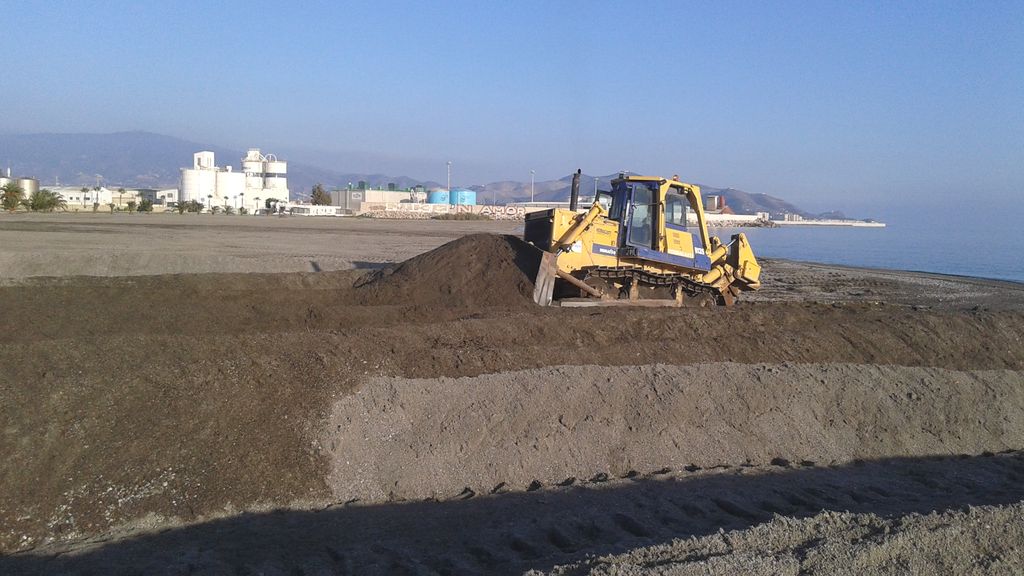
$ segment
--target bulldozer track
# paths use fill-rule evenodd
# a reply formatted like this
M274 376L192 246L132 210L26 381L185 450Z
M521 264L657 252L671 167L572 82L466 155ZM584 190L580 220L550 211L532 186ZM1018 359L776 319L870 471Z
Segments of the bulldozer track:
M682 288L688 296L697 296L705 294L718 296L722 293L711 285L695 281L686 275L676 274L659 274L650 272L643 269L631 267L597 267L586 269L587 274L609 281L626 281L635 279L643 285L672 288L677 286Z

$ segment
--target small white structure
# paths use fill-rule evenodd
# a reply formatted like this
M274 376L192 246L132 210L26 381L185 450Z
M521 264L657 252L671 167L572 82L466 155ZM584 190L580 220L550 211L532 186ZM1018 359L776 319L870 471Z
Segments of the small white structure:
M258 148L253 148L241 159L241 172L233 171L231 165L221 168L216 165L214 152L202 151L193 154L193 168L181 168L180 202L198 201L210 208L214 206L237 208L245 207L251 213L264 206L265 199L272 198L287 201L290 195L287 186L287 163L276 158L273 154L263 155Z
M286 208L286 212L293 215L312 216L340 216L344 214L344 208L330 205L295 204Z

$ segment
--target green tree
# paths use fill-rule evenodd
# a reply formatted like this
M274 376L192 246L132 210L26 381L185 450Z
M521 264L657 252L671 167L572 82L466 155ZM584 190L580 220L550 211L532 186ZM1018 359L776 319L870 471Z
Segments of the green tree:
M243 206L238 209L238 213L241 215L245 215L249 214L249 210L245 207Z
M28 209L32 211L43 211L50 212L58 209L62 210L66 210L67 204L61 195L48 189L43 189L32 192L27 199L22 200L22 204Z
M137 206L137 202L134 200L129 200L127 203L127 207L129 212L133 212L135 211Z
M109 208L112 215L115 211L116 204L112 202L110 203L108 203L107 205Z
M174 209L179 214L183 214L188 208L188 203L180 201L175 204Z
M331 197L323 188L322 184L318 183L312 187L311 202L314 205L331 205Z
M275 198L267 198L265 201L265 207L268 211L272 210L272 206L278 202L279 202L279 200Z
M235 212L233 207L229 205L225 205L223 209L224 214L227 215L233 215Z
M138 205L138 212L153 212L153 201L147 198L143 198Z
M2 198L0 201L4 209L10 212L14 212L24 199L24 190L17 184L13 182L9 182L0 189L2 192Z

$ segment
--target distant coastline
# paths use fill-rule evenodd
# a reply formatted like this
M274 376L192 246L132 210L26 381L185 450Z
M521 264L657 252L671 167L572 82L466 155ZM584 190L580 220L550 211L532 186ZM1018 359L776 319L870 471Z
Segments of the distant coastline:
M882 222L855 220L805 220L795 221L771 220L771 223L778 226L838 226L883 228L887 225Z

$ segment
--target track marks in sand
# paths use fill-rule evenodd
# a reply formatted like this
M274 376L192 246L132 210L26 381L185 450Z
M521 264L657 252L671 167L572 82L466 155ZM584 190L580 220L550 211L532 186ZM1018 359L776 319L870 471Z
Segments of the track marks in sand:
M970 506L1002 506L1024 501L1024 485L1009 477L1024 464L1024 453L1012 452L989 456L896 458L843 466L790 467L738 465L707 470L642 474L632 479L612 478L597 484L581 482L569 487L547 486L536 491L477 496L462 500L338 506L319 512L286 511L238 516L121 540L77 544L75 554L60 554L64 549L54 546L0 560L0 572L7 574L38 573L84 574L129 565L145 573L161 575L186 572L186 562L196 571L389 574L406 571L419 574L481 573L514 575L529 569L549 570L556 565L692 537L711 536L741 543L742 532L718 536L719 530L758 530L769 522L779 522L773 507L789 512L782 526L826 513L849 511L866 517L829 535L847 542L871 543L878 518L898 518L908 514L965 509ZM767 544L784 545L799 557L799 548L818 549L813 540L824 533L818 531ZM728 547L695 552L691 559L728 555ZM916 482L919 477L931 478L931 488Z

